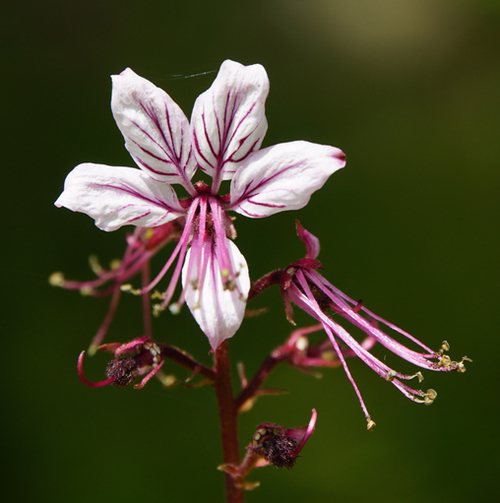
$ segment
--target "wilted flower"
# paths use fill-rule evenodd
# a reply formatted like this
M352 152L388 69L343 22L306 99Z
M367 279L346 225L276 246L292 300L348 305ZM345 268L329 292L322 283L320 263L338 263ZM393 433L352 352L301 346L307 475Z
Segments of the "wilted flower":
M115 358L108 365L106 371L107 379L101 382L93 383L86 379L83 372L83 361L85 350L80 354L77 367L79 376L82 382L89 387L101 387L110 384L119 387L124 388L133 383L138 376L145 375L140 384L133 386L137 389L141 389L161 368L164 362L164 358L160 346L155 342L146 336L142 336L124 344L118 343L101 346L99 349L114 353ZM133 356L126 356L134 353L138 353Z
M354 354L382 377L391 383L410 399L418 403L431 404L438 394L432 389L424 391L411 388L404 382L418 377L419 383L424 379L420 371L410 376L394 370L370 353L366 343L360 343L333 318L334 313L341 316L398 356L415 365L424 369L447 372L452 371L465 372L464 361L472 361L465 356L460 362L453 361L444 353L449 350L449 344L444 340L439 351L433 351L408 333L376 315L329 283L316 269L322 269L321 263L316 260L320 249L319 240L297 222L297 231L307 250L306 258L299 260L285 269L282 277L281 288L288 319L293 322L292 302L321 323L357 394L368 423L368 429L372 429L375 424L369 414L359 391L348 369L344 353L340 345L340 341L347 346L349 352ZM422 348L424 352L419 352L409 349L379 328L379 323L400 334ZM367 317L361 316L363 312Z
M247 490L252 490L259 486L260 482L247 482L246 478L254 469L271 465L281 468L285 467L290 469L294 466L299 454L314 431L318 413L313 408L308 426L287 429L281 425L270 423L263 423L257 427L251 442L246 449L246 454L242 462L238 465L227 463L220 465L218 469L230 475L236 487Z
M317 418L317 413L314 408L308 426L286 429L280 425L269 423L264 423L258 426L251 443L248 449L257 454L263 458L258 462L258 466L264 466L267 464L272 464L278 468L285 467L289 469L293 467L300 452L311 435L314 431Z
M66 178L64 191L55 204L88 214L102 230L111 231L128 224L144 227L154 227L183 218L184 230L173 253L157 277L146 287L136 293L150 293L177 258L177 263L169 285L162 297L161 309L169 305L182 270L183 289L177 307L185 301L214 349L224 340L234 335L243 318L250 283L246 261L233 242L236 232L227 211L231 210L252 218L265 217L281 211L299 209L306 205L312 193L321 187L332 173L346 164L344 154L336 148L300 141L277 145L258 151L268 127L263 107L270 87L266 73L261 65L244 66L229 60L224 62L212 86L196 100L190 123L176 103L163 91L128 69L113 78L112 109L114 117L125 139L125 146L141 170L87 163L77 166ZM213 179L210 187L201 182L193 184L191 180L198 166ZM190 194L187 199L179 200L172 184L179 184ZM218 195L223 180L231 180L229 195Z

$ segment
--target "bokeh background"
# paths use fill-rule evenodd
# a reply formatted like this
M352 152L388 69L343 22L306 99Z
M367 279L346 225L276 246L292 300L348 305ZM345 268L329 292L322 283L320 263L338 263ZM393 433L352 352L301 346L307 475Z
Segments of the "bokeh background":
M237 218L238 245L249 261L253 278L302 256L303 248L294 231L294 218L321 238L325 275L345 292L434 347L447 338L453 358L473 357L465 375L425 373L425 384L440 394L431 408L411 403L357 360L349 364L378 427L369 434L354 393L342 370L325 371L320 381L283 366L275 371L268 385L289 390L289 395L262 398L241 420L241 440L245 445L260 422L275 422L290 427L306 424L313 406L319 413L317 429L292 472L269 467L253 474L263 485L247 496L249 502L289 501L340 502L494 501L498 495L499 343L498 329L500 105L500 2L493 0L128 0L25 1L2 6L1 31L3 260L2 265L3 384L2 391L2 494L10 501L65 502L222 501L223 475L214 468L221 462L217 413L211 388L165 390L154 380L143 391L85 388L77 378L75 367L78 352L87 347L107 308L107 302L49 287L47 277L57 269L74 279L91 278L86 257L96 252L104 264L122 254L125 230L109 234L99 231L88 217L53 207L68 171L83 161L132 166L110 111L110 75L129 67L168 91L189 116L196 96L209 87L216 73L181 79L192 74L216 71L224 59L266 66L272 90L267 102L269 129L263 146L300 139L338 146L346 152L349 167L335 174L305 209L258 221ZM244 360L249 374L290 333L276 289L256 300L254 306L272 308L265 316L248 320L230 345L233 363ZM208 364L208 343L185 309L178 318L166 313L154 323L155 338L181 346ZM139 299L125 296L107 341L127 341L141 334ZM100 380L107 358L101 355L86 361L89 378ZM376 353L391 365L410 370L381 348ZM186 378L184 371L170 366L169 371Z

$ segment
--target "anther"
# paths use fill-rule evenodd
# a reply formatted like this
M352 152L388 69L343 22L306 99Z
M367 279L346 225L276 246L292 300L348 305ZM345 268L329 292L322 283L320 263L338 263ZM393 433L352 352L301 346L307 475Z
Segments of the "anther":
M275 432L273 428L267 427L258 428L252 439L252 445L255 447L262 447L265 441L270 439L275 436Z
M456 368L457 372L462 373L464 373L466 370L466 366L465 368L464 362L472 362L472 359L471 359L466 356L464 356L461 361L457 363L457 367Z
M96 276L100 276L104 271L103 267L100 264L97 256L95 255L90 255L88 259L89 265L91 269L96 275Z
M308 340L307 338L302 336L297 341L295 345L298 351L302 351L301 352L306 350L308 346Z
M451 358L447 355L443 355L438 364L441 367L450 367L451 363L452 363Z
M165 309L165 307L160 304L154 304L152 307L152 313L154 317L159 317L162 311L163 312Z
M112 270L116 270L122 263L123 262L119 259L113 259L110 263L110 269Z
M430 405L433 403L437 396L437 392L433 389L428 389L424 396L424 402L426 405Z
M170 311L173 315L177 315L180 313L181 307L178 303L172 303L169 305L169 309Z
M387 374L386 378L385 378L388 382L392 382L393 380L397 375L397 374L394 370L390 370Z
M60 287L64 287L66 282L64 276L62 272L55 272L49 276L49 283L51 286Z
M376 424L369 416L367 419L367 430L369 431L373 431L373 429L376 425Z
M131 284L123 284L120 286L120 290L123 292L132 293L130 294L137 295L141 295L141 290L139 289L134 289Z

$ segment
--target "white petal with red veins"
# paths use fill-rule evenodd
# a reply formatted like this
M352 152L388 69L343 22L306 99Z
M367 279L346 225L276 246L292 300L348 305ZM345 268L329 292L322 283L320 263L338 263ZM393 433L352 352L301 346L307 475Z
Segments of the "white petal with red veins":
M125 139L125 146L139 166L152 177L158 180L190 186L189 181L193 175L196 168L196 162L191 149L191 134L189 122L180 108L165 91L155 86L150 82L134 73L131 69L127 69L119 75L112 76L113 86L111 106L115 120Z
M229 285L231 278L221 272L216 250L211 240L203 244L201 261L196 247L192 247L186 256L182 272L182 283L184 287L188 284L185 300L193 316L209 340L211 347L215 350L224 340L233 336L241 325L246 307L246 297L250 288L250 280L246 260L232 241L228 240L227 245L233 269L236 275L236 285ZM198 263L202 264L201 269L207 272L202 285L198 272ZM191 269L189 278L187 277L190 267Z
M216 78L211 87L196 100L191 118L191 122L196 159L201 168L213 178L217 189L220 181L230 179L242 161L255 151L259 149L267 129L267 121L265 115L265 102L269 89L269 81L264 68L260 65L245 66L227 59L222 65Z
M228 208L248 217L256 218L265 217L283 211L299 209L305 206L314 192L322 187L331 174L345 166L345 157L342 151L334 147L315 144L303 141L296 141L267 148L253 154L243 163L234 176L231 185L231 201Z
M87 163L78 166L69 173L65 181L64 190L55 203L57 207L63 206L73 211L85 213L94 219L97 226L106 231L113 231L124 225L133 225L143 227L154 227L172 220L185 213L181 206L173 189L169 184L155 181L140 170L135 168L117 167Z

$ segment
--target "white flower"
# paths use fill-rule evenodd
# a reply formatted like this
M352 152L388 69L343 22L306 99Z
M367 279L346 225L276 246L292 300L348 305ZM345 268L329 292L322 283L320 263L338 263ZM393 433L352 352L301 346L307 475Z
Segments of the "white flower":
M115 120L125 139L125 146L140 169L87 163L77 166L66 178L64 190L55 204L91 216L99 228L109 232L128 224L143 227L154 227L179 218L185 219L184 231L174 252L156 279L140 293L150 292L178 257L178 261L168 288L163 295L163 308L170 303L184 262L182 273L183 292L178 305L184 299L214 349L224 340L233 336L242 322L250 283L246 261L234 243L228 239L236 236L226 211L231 210L251 218L265 217L281 211L305 207L313 192L321 188L331 174L345 165L345 155L337 148L298 141L278 145L259 150L267 129L265 102L269 89L268 77L262 65L246 66L227 60L222 65L212 86L195 101L190 124L180 108L167 93L128 69L114 77L111 106ZM193 184L191 180L198 166L213 179L210 188L202 182ZM180 201L172 185L181 184L191 197ZM217 195L223 180L231 180L229 195Z

